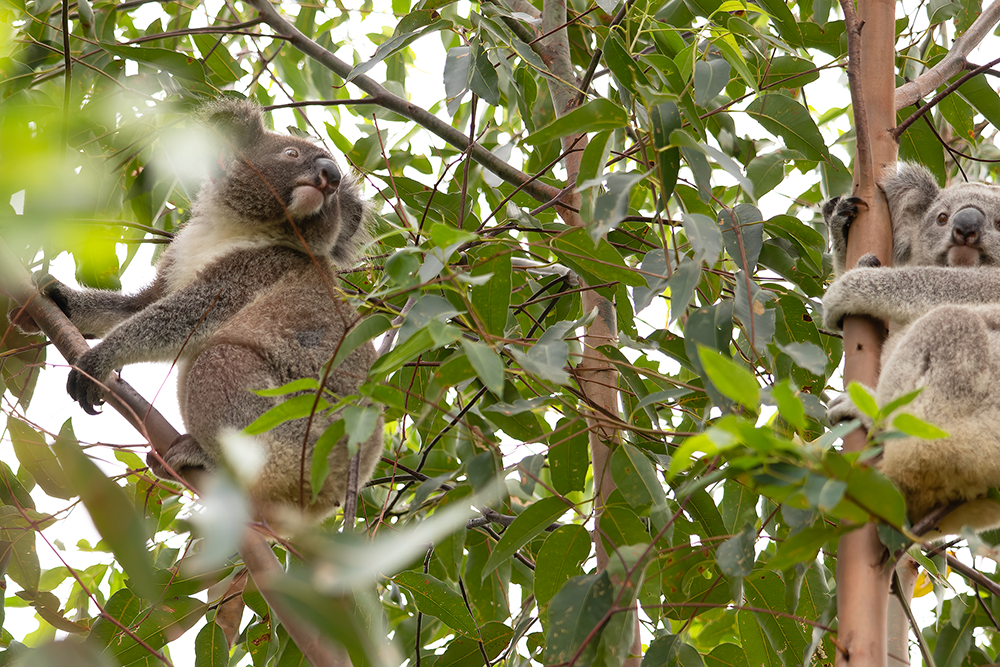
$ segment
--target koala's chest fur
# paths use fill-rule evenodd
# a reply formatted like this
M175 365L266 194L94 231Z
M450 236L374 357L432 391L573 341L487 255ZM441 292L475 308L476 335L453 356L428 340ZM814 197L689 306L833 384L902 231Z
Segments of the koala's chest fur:
M161 259L158 268L164 280L167 294L180 291L199 280L199 274L226 256L235 252L248 251L279 245L283 239L266 230L254 227L218 206L214 206L208 211L196 211L194 216L178 233Z

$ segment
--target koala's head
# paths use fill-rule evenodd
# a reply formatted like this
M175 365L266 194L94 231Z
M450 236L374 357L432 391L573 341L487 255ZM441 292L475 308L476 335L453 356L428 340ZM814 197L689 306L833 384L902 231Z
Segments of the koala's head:
M1000 187L979 183L961 183L940 190L933 175L923 166L910 163L900 163L897 173L886 180L883 186L890 210L893 230L894 266L918 265L1000 267Z
M237 214L238 219L248 224L261 226L294 237L293 225L314 250L330 252L335 259L345 261L351 259L366 210L352 178L342 172L329 153L309 140L270 131L264 127L263 111L254 102L228 99L220 99L206 105L202 112L203 120L221 143L221 156L211 184L211 197Z

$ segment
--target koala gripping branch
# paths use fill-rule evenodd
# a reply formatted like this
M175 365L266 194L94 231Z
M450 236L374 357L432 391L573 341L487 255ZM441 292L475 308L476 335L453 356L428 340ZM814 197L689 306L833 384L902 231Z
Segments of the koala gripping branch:
M339 667L343 662L328 641L299 620L281 601L275 594L274 579L282 575L282 567L263 536L248 525L243 537L240 552L246 566L265 599L302 652L315 667ZM90 348L78 330L49 298L39 293L19 260L4 242L0 239L0 290L12 297L35 321L64 357L71 363ZM129 385L115 377L108 382L107 403L129 421L150 443L159 454L164 453L180 435L170 423Z

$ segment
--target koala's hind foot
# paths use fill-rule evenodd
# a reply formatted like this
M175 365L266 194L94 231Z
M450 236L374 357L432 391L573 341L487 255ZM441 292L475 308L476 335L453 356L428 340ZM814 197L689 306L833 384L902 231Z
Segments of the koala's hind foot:
M836 425L842 422L854 420L858 420L866 430L870 430L873 424L872 419L858 409L851 398L849 393L845 391L834 398L828 403L827 412L828 419L831 425Z
M204 451L198 442L191 435L185 434L177 438L171 445L161 459L151 452L146 455L146 461L151 470L158 478L171 480L176 478L164 464L186 480L194 470L211 470L214 466L214 462Z

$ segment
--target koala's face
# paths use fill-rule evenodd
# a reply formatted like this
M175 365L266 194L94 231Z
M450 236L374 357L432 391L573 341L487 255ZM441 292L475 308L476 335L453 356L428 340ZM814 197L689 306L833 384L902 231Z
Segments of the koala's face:
M264 129L262 109L249 102L218 100L207 107L206 120L223 144L219 167L213 179L215 195L245 223L285 230L293 226L311 245L332 246L342 232L349 237L358 225L363 207L352 183L343 181L341 172L333 158L321 147L305 139L280 134Z
M886 181L884 188L891 212L894 240L894 265L901 266L907 265L968 266L1000 267L1000 187L978 183L957 184L943 190L939 189L931 173L919 165L901 164L898 173Z

